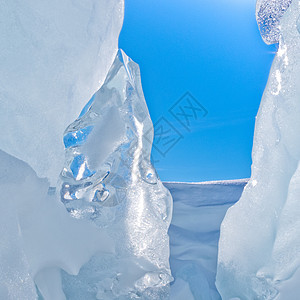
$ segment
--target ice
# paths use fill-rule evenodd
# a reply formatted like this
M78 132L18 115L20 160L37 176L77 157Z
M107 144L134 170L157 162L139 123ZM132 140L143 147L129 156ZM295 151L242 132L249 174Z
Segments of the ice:
M0 124L2 129L0 143L0 149L26 162L37 172L38 176L50 178L52 186L56 184L64 159L64 146L62 142L62 136L65 129L77 116L89 97L96 91L103 82L116 54L118 47L118 37L123 21L123 0L64 0L41 1L1 0L0 7Z
M0 188L1 192L0 197L0 209L1 213L0 224L0 234L1 238L0 249L0 299L5 299L9 300L18 299L36 299L37 297L34 282L29 273L29 264L22 246L22 237L19 228L18 218L16 212L18 208L16 194L14 190L17 187L11 182L12 176L8 169L13 169L13 160L6 157L4 153L0 149L0 163L1 167L0 172ZM13 179L21 179L21 176ZM16 176L21 173L20 169Z
M10 300L21 299L37 299L36 284L44 299L65 299L60 276L61 269L73 275L77 275L81 267L96 253L114 253L114 242L105 232L101 231L93 224L72 218L67 212L55 193L48 194L49 186L47 181L39 178L27 164L11 156L4 152L0 151L0 187L1 191L0 200L1 215L0 222L1 243L0 248L0 299Z
M169 292L169 283L172 279L169 263L169 239L167 234L172 214L172 197L160 181L150 161L150 155L153 137L153 128L141 87L139 67L119 49L117 43L123 20L124 0L48 1L11 1L5 0L0 2L0 124L2 128L0 143L0 205L1 211L0 282L0 299L35 299L42 296L44 300L79 299L124 299L140 297L144 299L167 299Z
M294 0L281 18L280 25L279 48L271 69L269 79L263 96L256 123L252 157L253 161L251 179L245 189L240 201L229 210L221 227L221 236L219 246L219 260L217 276L217 286L223 299L230 299L236 297L242 299L274 299L285 280L291 277L300 265L300 225L299 221L300 205L299 199L300 195L300 139L299 135L300 97L300 35L298 30L300 7L300 0Z
M280 283L278 286L279 294L276 300L297 300L299 299L300 287L299 289L300 275L300 269L297 269L297 270L293 276L289 279L285 281Z
M172 199L169 192L160 181L150 161L153 136L153 127L143 94L139 67L120 49L103 85L94 95L78 118L66 130L64 140L66 151L66 163L61 175L62 186L61 191L62 202L73 217L91 222L99 227L99 231L106 231L116 242L115 255L96 255L82 267L78 276L73 276L63 273L63 287L68 299L119 299L128 299L139 297L146 299L165 299L168 294L168 283L172 280L169 264L169 239L167 234L172 214Z
M288 8L292 1L293 0L258 0L256 6L256 15L257 21L263 40L268 44L273 44L279 42L280 34L280 20L283 15Z

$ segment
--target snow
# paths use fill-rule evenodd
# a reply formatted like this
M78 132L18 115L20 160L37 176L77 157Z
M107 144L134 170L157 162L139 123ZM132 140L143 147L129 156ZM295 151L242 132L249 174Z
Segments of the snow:
M269 79L261 103L256 123L252 157L253 161L251 178L239 202L228 210L221 228L221 234L219 246L219 259L217 279L217 286L224 300L236 297L243 299L273 299L278 293L286 280L290 278L300 266L300 228L299 223L300 201L300 171L299 167L300 155L299 123L300 109L300 35L297 27L300 11L300 0L292 2L280 20L279 48L271 69Z
M215 287L215 282L219 234L220 225L228 208L235 203L239 199L247 180L241 180L204 182L202 183L184 183L168 182L163 184L170 190L174 202L173 217L169 231L171 252L170 259L172 274L175 280L171 285L171 300L194 299L201 299L210 300L221 299Z

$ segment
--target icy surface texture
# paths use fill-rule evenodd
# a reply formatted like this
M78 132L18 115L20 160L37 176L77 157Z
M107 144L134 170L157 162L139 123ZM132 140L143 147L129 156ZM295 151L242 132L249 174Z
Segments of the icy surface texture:
M283 15L288 8L292 1L293 0L258 0L256 6L256 15L257 21L263 40L268 44L273 44L279 42L280 34L280 20Z
M22 240L22 236L19 227L19 222L17 212L20 193L18 193L17 183L22 187L22 169L16 170L13 158L10 157L0 150L0 188L1 192L0 197L0 209L1 213L0 224L0 234L1 238L0 249L0 299L14 300L15 299L36 299L37 296L33 279L32 278L29 273L29 264L23 249ZM15 173L9 172L11 171L18 171Z
M45 300L60 300L65 298L62 288L60 269L73 275L77 275L81 267L86 262L96 253L114 253L114 241L104 232L99 231L96 226L88 222L72 218L67 212L57 196L48 194L49 185L47 181L39 178L27 164L11 156L0 150L0 191L0 206L1 210L0 227L1 240L0 247L0 299L11 300L17 300L26 299L30 300L37 299L36 285Z
M123 0L64 0L42 1L1 0L0 9L0 120L1 133L0 149L28 163L37 173L41 177L48 177L54 186L64 161L64 146L62 142L62 135L65 129L77 116L89 97L96 91L103 82L117 52L118 37L123 21Z
M66 163L61 175L62 184L61 193L62 201L72 216L79 219L88 220L99 227L100 231L106 231L116 242L115 255L97 255L82 268L78 276L63 275L64 287L68 299L108 299L164 299L168 294L168 284L172 279L169 267L169 239L167 233L172 215L172 199L169 192L160 181L150 161L153 136L153 127L142 91L139 67L120 49L102 87L98 90L84 109L77 120L66 129L64 140L66 151Z
M221 228L221 235L219 247L219 261L217 279L217 286L224 300L236 297L243 299L273 299L277 293L277 285L291 276L300 265L300 224L299 220L300 208L300 165L300 137L299 132L300 116L300 36L298 28L300 9L300 0L294 0L281 19L281 32L278 52L274 60L258 114L256 124L252 157L253 161L251 179L245 189L240 201L228 211Z

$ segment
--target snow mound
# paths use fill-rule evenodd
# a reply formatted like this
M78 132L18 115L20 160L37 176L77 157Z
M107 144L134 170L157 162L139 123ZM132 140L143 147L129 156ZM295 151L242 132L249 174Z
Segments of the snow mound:
M226 212L229 207L238 201L240 197L247 180L233 180L231 181L220 181L197 183L183 183L169 182L164 184L170 191L174 200L173 217L169 231L170 239L170 248L171 252L170 259L172 274L175 280L171 285L171 300L194 300L198 299L213 300L217 300L221 299L219 294L216 289L215 283L219 235L220 225Z

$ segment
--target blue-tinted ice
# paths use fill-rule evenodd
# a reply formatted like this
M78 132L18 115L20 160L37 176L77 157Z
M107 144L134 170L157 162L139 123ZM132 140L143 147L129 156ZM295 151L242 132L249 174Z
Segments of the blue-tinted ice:
M280 20L285 12L288 8L292 1L293 0L258 0L256 7L256 17L257 21L263 40L268 44L273 44L279 42L280 32Z
M229 209L222 224L219 248L217 279L217 286L223 299L237 298L242 299L298 299L300 291L299 286L295 287L295 298L286 295L282 288L286 282L300 266L300 224L299 220L300 210L300 137L299 133L300 107L300 39L299 29L300 7L300 0L291 1L258 1L258 7L270 7L266 17L276 20L276 25L261 33L266 42L276 42L279 38L279 48L271 68L268 82L261 103L256 121L252 157L253 161L251 178L245 189L239 202ZM286 10L283 15L283 6Z
M116 253L112 255L97 255L83 267L78 276L63 275L63 281L67 298L80 299L81 292L85 299L128 299L140 297L144 299L164 299L168 294L168 284L172 279L169 267L169 239L167 233L172 215L172 199L168 190L162 185L150 160L153 135L153 127L142 90L139 67L120 49L101 89L97 91L78 119L67 128L64 138L66 157L65 166L61 174L61 199L72 216L90 221L98 226L100 230L106 230L115 240Z

